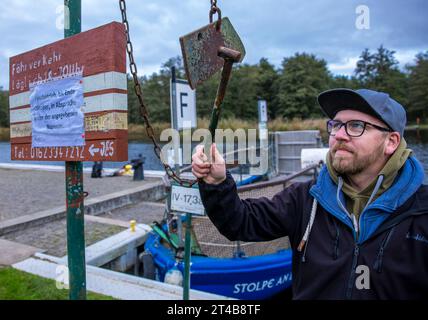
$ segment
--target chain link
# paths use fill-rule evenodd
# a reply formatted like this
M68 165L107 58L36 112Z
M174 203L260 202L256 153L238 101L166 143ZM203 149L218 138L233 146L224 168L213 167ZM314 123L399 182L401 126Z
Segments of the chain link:
M140 106L140 113L144 120L147 135L151 140L154 146L154 150L156 157L160 160L164 167L165 171L169 178L173 180L181 186L186 187L191 187L199 181L197 180L189 180L181 179L171 167L167 164L162 161L161 154L162 152L160 147L156 140L155 135L155 131L150 123L148 110L146 105L144 102L141 86L138 76L137 66L134 59L132 41L131 43L129 24L127 18L126 8L126 4L125 0L119 0L119 2L122 18L122 22L125 28L126 38L127 43L126 48L128 54L130 71L133 78L134 84L134 90L139 102ZM216 0L211 0L212 6L216 7Z
M212 23L214 14L218 14L218 18L216 28L218 30L220 30L221 26L221 11L219 7L217 5L217 0L209 0L211 1L211 5L209 13L209 22Z

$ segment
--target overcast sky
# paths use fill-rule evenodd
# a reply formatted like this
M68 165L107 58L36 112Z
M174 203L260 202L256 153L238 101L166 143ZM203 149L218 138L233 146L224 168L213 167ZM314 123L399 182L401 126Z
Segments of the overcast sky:
M224 16L228 16L243 40L247 53L245 62L252 64L257 63L263 56L278 67L285 56L290 56L297 52L308 52L326 60L331 71L335 74L352 74L359 56L364 48L374 51L382 44L388 49L396 51L396 55L401 67L414 61L414 56L419 52L428 50L428 0L227 0L217 0ZM136 58L141 75L158 71L161 64L170 58L181 54L179 43L179 37L207 24L210 0L127 0L128 15ZM57 27L61 19L60 15L63 0L11 0L0 9L0 85L8 89L9 57L28 51L63 38L63 30ZM121 17L117 0L82 0L82 32L113 21L120 21ZM356 22L362 14L355 11L361 4L369 8L370 25L368 29L357 28Z

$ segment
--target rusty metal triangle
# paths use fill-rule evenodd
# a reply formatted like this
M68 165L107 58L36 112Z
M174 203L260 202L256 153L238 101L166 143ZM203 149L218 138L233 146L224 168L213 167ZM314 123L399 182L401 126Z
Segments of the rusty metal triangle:
M221 70L224 64L224 60L218 56L218 51L220 47L226 47L240 52L241 56L240 63L245 58L245 48L238 34L226 16L221 21L221 27L219 31L217 27L217 22L214 22L184 36L180 37L180 41L185 69L188 81L193 90L199 85Z

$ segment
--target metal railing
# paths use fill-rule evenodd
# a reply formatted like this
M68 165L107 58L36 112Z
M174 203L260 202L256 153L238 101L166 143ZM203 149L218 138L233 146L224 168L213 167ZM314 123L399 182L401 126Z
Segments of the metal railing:
M280 176L272 179L268 181L264 181L247 185L240 186L237 188L239 193L246 192L254 190L280 185L282 184L284 189L287 183L296 178L300 176L304 175L313 170L314 171L313 175L315 180L318 175L318 170L323 163L321 160L319 163L311 165L293 174L285 176Z
M224 159L230 155L234 155L239 153L244 152L252 151L252 148L243 148L245 149L240 149L232 151L227 153L223 153L222 155ZM239 165L238 161L234 161L234 163L226 163L226 168L229 169L235 168L239 166ZM192 169L192 165L190 165L180 168L180 173L186 172L190 172ZM257 147L253 149L257 152L260 152L261 148L262 147Z

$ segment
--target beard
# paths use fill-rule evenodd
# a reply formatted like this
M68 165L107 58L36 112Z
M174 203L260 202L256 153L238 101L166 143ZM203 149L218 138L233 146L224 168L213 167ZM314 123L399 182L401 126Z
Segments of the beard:
M341 143L337 143L332 149L330 156L331 164L338 174L343 175L353 175L358 174L362 172L372 164L379 160L380 157L382 157L384 149L379 146L372 152L364 156L360 154L356 151ZM345 155L336 155L336 151L339 149L344 150L350 152Z

